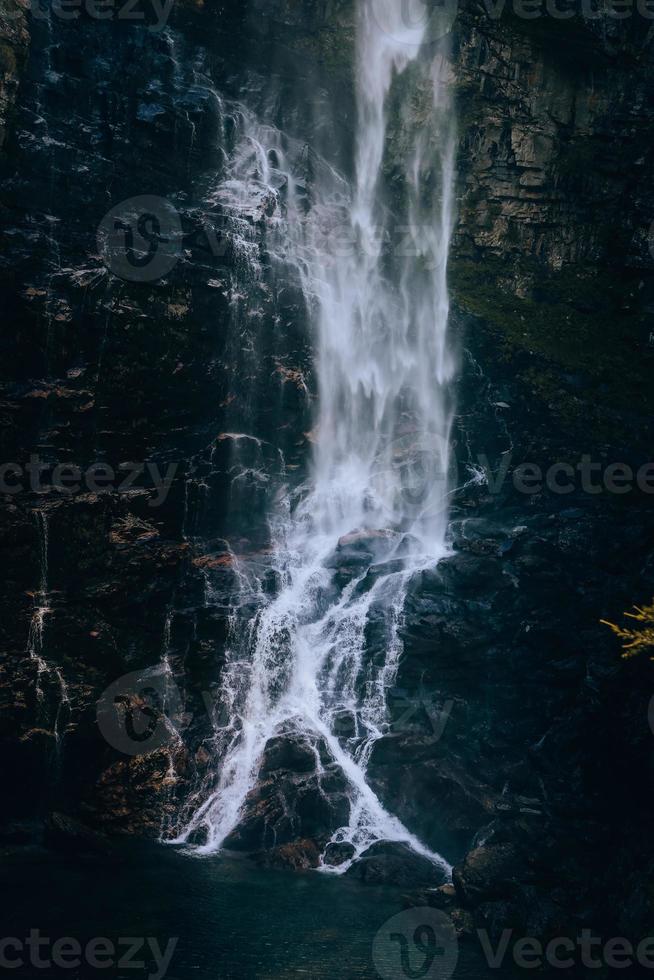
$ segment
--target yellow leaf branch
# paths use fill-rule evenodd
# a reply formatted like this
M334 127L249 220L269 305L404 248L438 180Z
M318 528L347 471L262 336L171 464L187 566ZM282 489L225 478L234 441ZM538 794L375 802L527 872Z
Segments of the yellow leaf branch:
M612 631L622 642L622 657L626 659L636 656L645 651L654 649L654 599L651 604L640 607L633 605L634 612L625 612L624 616L644 624L641 628L632 629L604 620L599 621L609 627ZM654 655L649 658L654 660Z

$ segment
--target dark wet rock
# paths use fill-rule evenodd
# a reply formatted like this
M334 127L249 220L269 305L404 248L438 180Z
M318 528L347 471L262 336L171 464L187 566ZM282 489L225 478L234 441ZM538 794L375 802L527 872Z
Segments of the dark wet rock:
M260 770L261 774L265 775L280 769L288 770L295 773L310 773L316 769L316 751L298 736L279 736L270 740L266 747Z
M511 549L512 542L503 542L496 538L478 538L466 542L461 545L462 550L467 551L474 555L481 556L491 556L498 557L506 553Z
M518 907L512 902L503 899L503 901L483 902L476 907L476 913L478 921L483 924L483 928L487 930L490 940L494 943L498 943L505 929L513 929L520 933L525 931L525 919L524 910Z
M349 814L349 798L346 781L340 769L332 763L319 773L316 772L315 755L298 741L280 738L272 748L271 756L265 757L256 785L247 796L239 823L225 841L227 849L254 852L261 848L290 843L300 839L327 840L338 827L346 824ZM299 768L278 768L277 764L282 762ZM313 765L307 769L310 757ZM271 760L275 763L275 768L270 767Z
M431 892L430 904L437 908L447 909L456 903L456 890L452 884L448 882Z
M474 916L468 910L456 907L450 911L449 917L455 930L458 939L463 940L473 938L477 938Z
M30 34L28 16L29 5L27 0L18 0L14 3L3 3L0 9L0 62L2 66L2 79L0 83L0 151L4 147L23 71L30 42Z
M468 853L463 863L453 870L453 882L460 899L467 905L475 906L482 900L502 897L514 888L516 881L522 870L522 859L517 849L509 843L480 847Z
M344 584L371 565L377 565L392 554L401 541L401 536L393 531L372 529L352 531L339 539L335 553L326 561L326 567L337 570L337 579L340 584Z
M314 840L304 839L281 845L259 853L253 857L262 867L285 868L297 871L312 869L318 867L320 860L320 851Z
M103 771L84 805L85 816L105 832L113 834L129 834L152 838L159 838L167 816L173 816L175 809L173 795L176 779L175 775L171 775L171 760L183 772L183 758L178 754L173 754L166 748L161 748L147 755L124 758Z
M331 842L326 846L323 856L323 863L330 866L339 866L351 859L355 852L354 846L347 842Z
M377 842L369 847L345 874L369 884L391 884L403 886L427 883L436 886L442 884L445 877L445 873L428 859L419 855L405 844L390 842Z
M39 830L34 824L16 821L0 824L0 846L15 845L23 845L34 843L38 838L39 834Z
M44 840L47 846L57 850L74 852L85 851L102 852L108 850L110 846L109 837L87 826L77 819L58 812L52 812L46 820L44 827Z
M370 782L375 789L401 819L433 847L448 836L465 842L478 826L487 820L498 798L492 788L477 779L460 764L446 758L431 759L433 749L430 744L424 745L408 740L396 746L393 754L383 764L377 755L373 754L370 767ZM437 806L430 806L429 800L438 800Z
M459 901L456 890L452 884L448 882L436 888L432 887L418 889L409 893L404 896L404 904L406 908L426 906L436 908L449 913L459 905Z
M356 731L356 719L353 712L349 710L344 709L334 714L333 730L337 737L343 739L347 739L355 735Z
M209 835L208 828L203 825L191 831L186 842L192 847L201 847L208 843Z
M366 556L373 554L379 549L383 549L391 542L395 540L397 536L392 532L384 529L378 530L355 530L338 539L337 548L340 553L353 555L360 554Z
M432 592L436 594L441 591L457 594L465 593L483 594L497 585L501 570L492 558L467 554L462 552L443 559L434 570L422 572L421 587L428 593Z

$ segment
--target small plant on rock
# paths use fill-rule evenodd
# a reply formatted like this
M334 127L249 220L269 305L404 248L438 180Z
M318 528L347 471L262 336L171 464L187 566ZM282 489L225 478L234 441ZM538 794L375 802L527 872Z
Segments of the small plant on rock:
M648 651L654 651L654 598L651 604L640 607L634 605L635 612L625 612L624 616L636 621L640 624L634 628L623 627L605 620L599 621L608 626L621 641L623 650L622 657L628 659ZM654 660L654 654L649 658Z

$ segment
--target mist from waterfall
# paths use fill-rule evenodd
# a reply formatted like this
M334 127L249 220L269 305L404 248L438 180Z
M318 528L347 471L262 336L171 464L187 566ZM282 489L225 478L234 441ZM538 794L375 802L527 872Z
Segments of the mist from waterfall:
M356 47L357 123L354 186L324 160L315 157L310 188L298 174L304 146L241 106L235 116L238 134L227 177L215 190L214 198L232 218L235 236L246 215L266 202L268 252L297 270L315 338L318 403L310 478L300 490L285 495L270 518L278 589L271 598L249 566L236 565L242 588L259 597L259 610L246 622L235 605L221 691L228 721L215 724L214 751L220 770L176 842L193 844L203 832L199 853L216 852L238 824L248 794L255 786L265 745L279 732L292 733L314 749L318 779L324 770L324 746L346 781L350 805L348 824L335 829L330 842L351 844L352 857L328 871L343 872L376 840L401 841L448 870L447 862L426 847L384 807L367 782L366 773L373 747L389 730L387 696L394 683L402 650L401 631L407 586L416 572L432 566L448 552L446 544L451 400L449 385L456 367L447 341L448 301L446 275L453 202L454 121L448 95L447 52L430 50L425 43L427 22L403 23L403 6L391 0L360 0ZM383 175L389 96L397 77L420 101L422 115L406 156L401 208L385 200ZM365 556L345 584L335 575L343 555ZM367 632L372 617L382 634L381 655L369 655ZM337 722L346 714L353 728L344 736ZM242 241L245 255L253 252L247 231Z

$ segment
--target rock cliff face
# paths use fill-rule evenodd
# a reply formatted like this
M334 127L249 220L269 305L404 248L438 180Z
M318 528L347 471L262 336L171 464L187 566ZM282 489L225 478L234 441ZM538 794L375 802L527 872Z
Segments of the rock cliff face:
M646 454L652 405L650 396L652 281L651 223L654 207L651 190L653 158L648 138L654 108L651 80L653 52L650 25L637 16L626 21L540 18L522 21L508 12L499 20L470 7L458 19L457 78L460 124L460 205L451 278L454 297L462 309L484 319L502 358L535 399L543 403L553 428L562 430L564 440L588 451L609 445L619 456L639 449Z
M252 105L273 101L276 121L317 149L335 141L315 107L331 100L352 128L352 5L350 3L177 4L164 31L119 21L13 18L0 24L4 73L0 95L3 156L1 289L3 293L2 457L23 469L33 456L47 465L39 491L27 471L6 473L1 532L7 581L0 603L1 785L22 787L3 817L28 816L62 806L109 831L157 836L173 829L210 765L210 713L219 701L221 660L234 588L233 553L267 560L266 508L280 484L280 449L287 479L299 479L310 451L314 378L300 290L289 269L271 269L265 253L266 200L246 212L238 239L216 194L235 132L234 103L246 88ZM452 890L431 898L500 930L507 924L541 934L582 922L590 909L598 928L622 906L630 929L645 928L647 903L646 827L652 811L648 664L620 664L612 640L597 623L654 591L648 496L517 491L510 477L519 463L644 461L652 412L648 320L652 278L647 229L654 214L652 51L630 24L603 35L593 24L539 28L465 6L454 24L453 60L459 112L459 205L450 276L462 365L455 449L463 477L484 458L507 478L500 491L470 480L453 501L453 556L414 585L407 610L405 649L393 711L411 721L377 744L370 772L383 799L417 834L460 860ZM260 784L232 846L257 852L264 863L311 866L326 828L310 759L282 736L263 759ZM181 224L168 228L178 262L158 279L117 277L96 232L115 204L145 194L172 202ZM106 740L96 722L96 703L118 677L146 669L178 736L148 708L161 737L147 753ZM59 462L135 475L130 486L84 480L70 493L52 488L52 470ZM392 120L386 176L392 181L408 112ZM402 863L397 855L372 855L365 873L374 881ZM183 705L164 705L170 676L183 696ZM344 803L334 774L329 805L337 815ZM246 259L254 248L263 260L255 278ZM130 709L128 684L115 692Z
M495 21L483 13L466 17L457 54L457 80L460 90L463 174L458 251L473 259L498 259L516 270L518 295L528 287L534 263L557 272L573 266L581 271L652 267L647 238L654 206L651 190L652 153L645 135L651 126L654 109L651 84L652 41L642 24L607 22L617 30L605 34L607 23L598 26L598 21L558 21L546 16L530 21L507 16Z
M27 0L17 0L17 3L5 4L0 13L0 149L4 143L13 108L16 100L20 77L25 64L29 43L29 30L27 12Z

